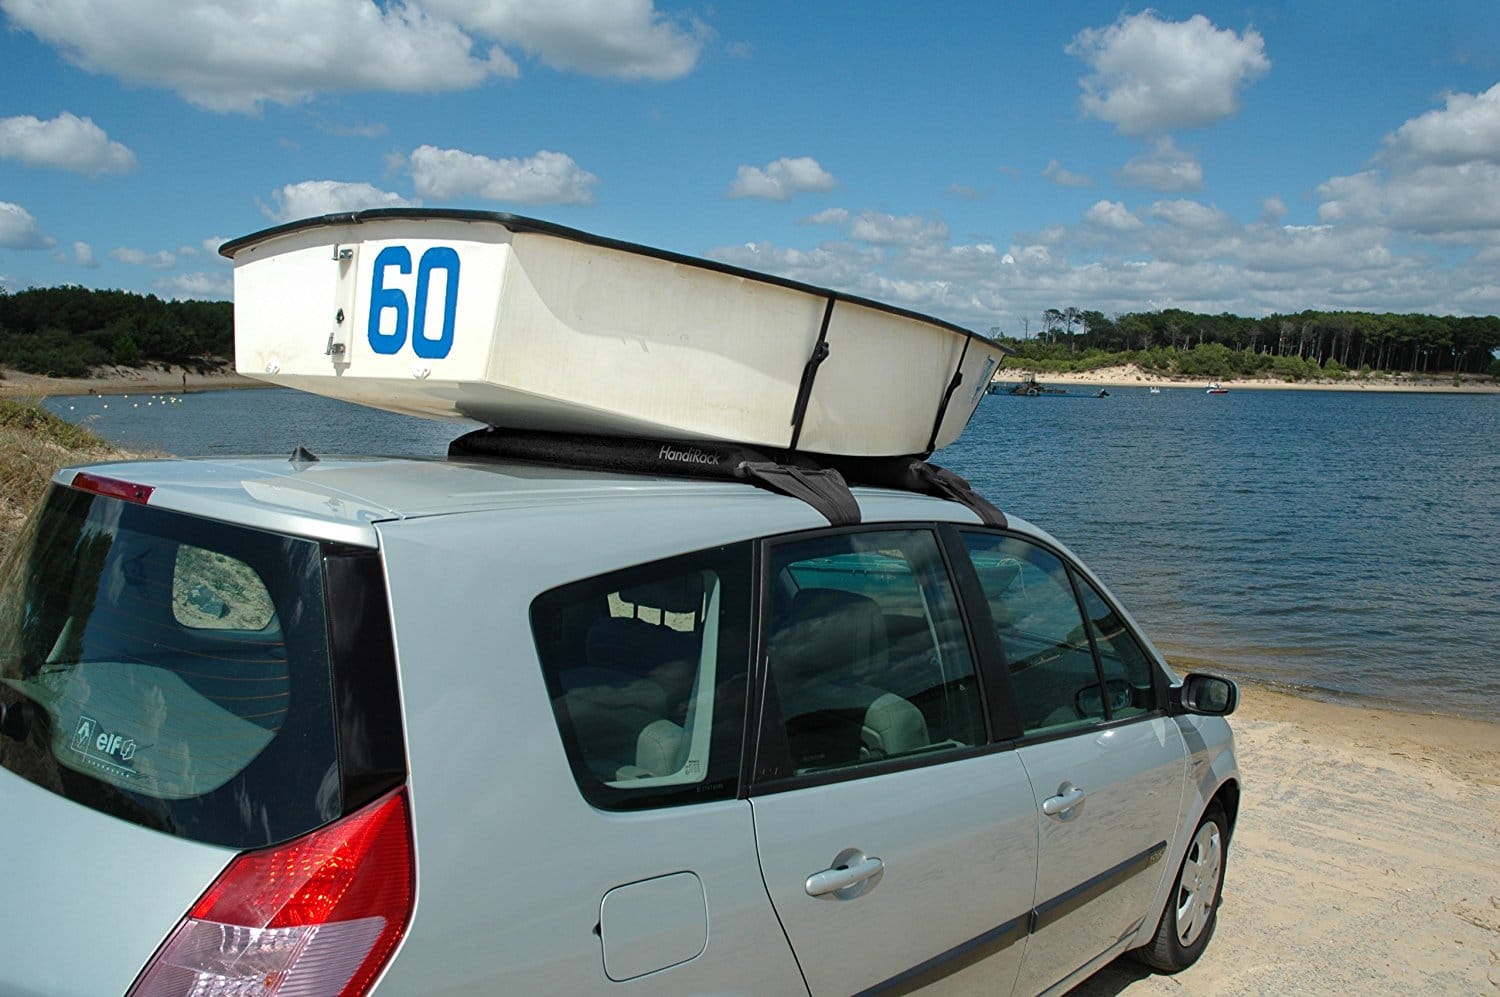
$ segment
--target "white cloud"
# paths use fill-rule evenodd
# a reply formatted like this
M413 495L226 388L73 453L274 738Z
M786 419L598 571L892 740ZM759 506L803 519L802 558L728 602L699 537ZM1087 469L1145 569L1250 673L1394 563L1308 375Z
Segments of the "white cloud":
M57 240L43 234L38 227L35 218L22 206L9 202L0 201L0 248L20 250L35 250L51 248Z
M81 118L67 111L46 122L28 115L0 119L0 159L13 159L30 166L68 170L93 176L129 172L138 166L132 151L119 142L110 140L105 132L88 117Z
M554 69L629 79L664 80L682 77L694 69L709 31L701 22L668 17L655 9L652 0L509 0L426 0L424 8L505 44L519 47Z
M1233 226L1233 220L1223 212L1190 199L1176 199L1155 202L1150 209L1152 217L1178 228L1190 229L1206 232L1223 231Z
M1152 9L1121 18L1109 27L1084 29L1064 50L1086 62L1094 72L1080 81L1084 113L1111 123L1123 134L1140 135L1171 129L1204 126L1236 113L1243 88L1270 68L1261 34L1249 28L1242 34L1219 28L1200 14L1181 22L1162 21Z
M1472 243L1470 257L1445 266L1421 248L1402 244L1400 234L1387 225L1355 217L1314 225L1283 225L1266 220L1286 213L1280 197L1270 197L1258 208L1260 217L1241 222L1219 208L1190 199L1162 199L1133 213L1125 203L1100 199L1073 226L1050 226L1040 233L1018 235L1008 247L1001 239L972 237L970 244L951 244L947 225L937 217L863 212L847 217L848 241L827 241L809 248L759 242L711 249L707 255L731 263L932 313L975 329L1001 328L1017 335L1028 317L1034 331L1044 308L1073 306L1111 314L1171 306L1207 313L1227 312L1250 316L1317 308L1374 311L1488 314L1500 311L1500 283L1494 277L1500 242Z
M1127 186L1165 192L1195 192L1203 189L1203 173L1201 165L1192 155L1177 147L1169 136L1161 136L1149 151L1131 159L1119 171L1119 179Z
M1500 166L1500 83L1481 94L1450 93L1445 96L1445 109L1431 111L1407 121L1384 140L1387 154L1398 161L1435 165L1458 165L1471 162L1486 162Z
M192 103L216 111L255 112L263 103L296 104L320 92L394 91L418 93L472 88L491 78L517 78L521 71L503 46L518 47L554 69L628 79L663 80L683 76L694 68L710 30L698 20L671 17L656 10L651 0L395 0L339 0L256 2L249 0L45 0L0 0L12 26L32 32L81 67L130 82L173 90Z
M97 269L100 265L95 256L93 249L88 243L81 241L75 241L72 245L72 255L62 252L54 252L53 259L59 263L73 265L88 269Z
M1397 232L1454 243L1478 244L1500 238L1500 84L1481 94L1447 94L1444 109L1430 111L1407 121L1384 139L1382 153L1371 168L1353 175L1333 177L1318 186L1320 222L1388 226Z
M842 226L847 223L850 215L846 209L840 208L828 208L815 213L802 220L804 224L821 225Z
M232 276L227 273L209 273L198 272L171 276L154 282L153 287L157 290L174 299L230 299L232 295Z
M1382 179L1378 173L1372 170L1348 176L1333 177L1317 187L1317 194L1323 199L1318 209L1318 216L1321 221L1332 223L1345 221L1378 220L1383 216L1383 202Z
M417 194L424 198L451 200L472 196L494 201L528 204L584 204L593 201L592 188L599 180L595 175L581 168L566 154L543 150L526 159L495 159L454 149L443 149L425 144L414 150L407 160Z
M806 192L827 192L837 187L834 177L823 169L814 158L804 157L783 157L768 164L763 168L741 165L728 190L728 196L735 198L758 198L781 201L786 201L796 194Z
M284 222L326 214L377 208L413 206L416 202L410 201L397 194L381 190L365 182L348 183L328 180L317 180L285 185L272 193L273 206L260 205L262 212L274 221Z
M849 234L852 239L876 245L899 246L917 246L945 242L949 235L948 227L943 221L914 215L902 216L866 211L853 220L849 228Z
M127 247L120 247L110 251L109 256L120 262L135 266L140 266L155 269L168 269L176 264L176 255L163 249L152 254L139 249Z
M1086 175L1078 174L1065 169L1056 159L1051 159L1042 174L1047 179L1061 186L1072 187L1079 187L1090 186L1092 182Z
M1288 209L1281 196L1273 195L1263 200L1262 207L1261 220L1270 223L1278 221L1287 214Z
M519 70L498 46L487 49L452 21L429 16L415 3L374 4L365 0L321 0L317 3L183 0L0 0L12 27L24 28L57 48L76 65L130 82L174 90L188 101L211 110L253 112L265 101L293 105L319 92L383 91L424 92L470 88L493 76L515 77Z
M1137 230L1143 227L1144 223L1130 212L1123 203L1107 200L1099 200L1085 213L1084 221L1091 226L1118 232L1125 232Z
M1400 230L1430 236L1500 233L1500 164L1478 161L1452 165L1432 165L1397 174L1384 186L1383 201L1389 223Z

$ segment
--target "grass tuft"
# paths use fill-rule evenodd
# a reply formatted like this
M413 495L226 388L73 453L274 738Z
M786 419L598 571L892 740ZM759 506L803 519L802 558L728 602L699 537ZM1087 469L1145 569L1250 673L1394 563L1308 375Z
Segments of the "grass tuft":
M0 399L0 560L7 553L18 531L39 500L52 476L60 467L119 456L120 451L87 430L48 412L37 404Z

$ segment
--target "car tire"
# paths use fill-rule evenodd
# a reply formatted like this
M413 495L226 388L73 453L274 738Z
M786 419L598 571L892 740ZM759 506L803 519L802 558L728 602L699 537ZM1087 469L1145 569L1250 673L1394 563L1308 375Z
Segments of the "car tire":
M1182 863L1174 878L1173 885L1152 941L1132 953L1139 961L1160 972L1175 973L1192 966L1206 948L1214 932L1221 899L1227 854L1228 832L1227 820L1222 809L1214 803L1205 812L1195 830Z

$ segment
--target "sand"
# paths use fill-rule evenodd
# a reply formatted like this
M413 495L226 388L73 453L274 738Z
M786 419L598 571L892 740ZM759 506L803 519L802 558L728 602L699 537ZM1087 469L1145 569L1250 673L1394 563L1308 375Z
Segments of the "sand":
M1403 374L1390 377L1355 378L1348 380L1319 379L1314 381L1296 382L1256 379L1219 379L1220 385L1231 390L1257 389L1392 392L1500 393L1500 379L1467 377L1461 385L1454 385L1452 377L1416 376ZM1076 373L1037 372L1036 379L1045 387L1063 387L1075 394L1085 389L1092 394L1101 388L1145 390L1154 385L1166 390L1182 389L1204 391L1212 379L1177 376L1167 377L1149 373L1132 364ZM1029 378L1028 374L1007 364L994 377L999 384L1008 386Z
M1075 995L1225 994L1500 994L1500 725L1309 701L1244 684L1242 705L1233 719L1242 774L1243 795L1239 822L1229 852L1224 898L1216 935L1199 964L1176 976L1154 975L1131 961L1119 960L1073 991Z
M50 396L84 394L118 395L136 393L176 393L247 387L269 387L268 383L237 375L228 364L202 372L169 365L143 368L106 368L100 371L101 376L86 378L54 378L20 372L12 369L0 368L0 397L20 399L37 399Z
M227 364L212 373L201 373L174 366L143 368L104 368L94 378L51 378L0 368L0 397L29 398L90 393L118 395L140 391L157 392L183 391L194 391L247 387L269 387L268 383L237 375ZM1296 383L1255 379L1233 379L1220 382L1225 388L1387 392L1500 393L1500 379L1471 377L1455 387L1451 377L1417 377L1401 375L1389 378L1359 378L1347 381L1321 380ZM1153 385L1169 390L1180 389L1205 390L1209 378L1165 377L1149 373L1132 364L1072 374L1039 372L1037 378L1045 386L1066 388L1072 393L1093 393L1102 388L1143 390ZM1024 371L1005 367L994 378L1006 387L1028 376Z

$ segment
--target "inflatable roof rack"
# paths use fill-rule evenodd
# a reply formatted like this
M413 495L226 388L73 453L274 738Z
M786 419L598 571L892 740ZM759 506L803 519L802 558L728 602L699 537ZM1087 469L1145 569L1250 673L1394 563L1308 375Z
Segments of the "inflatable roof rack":
M963 477L916 456L857 458L798 453L783 462L747 446L731 443L615 437L489 428L468 433L449 444L450 458L495 458L582 469L743 482L804 501L836 526L859 524L862 515L849 485L858 484L908 491L956 501L975 512L986 525L1006 526L1004 513L977 493Z

